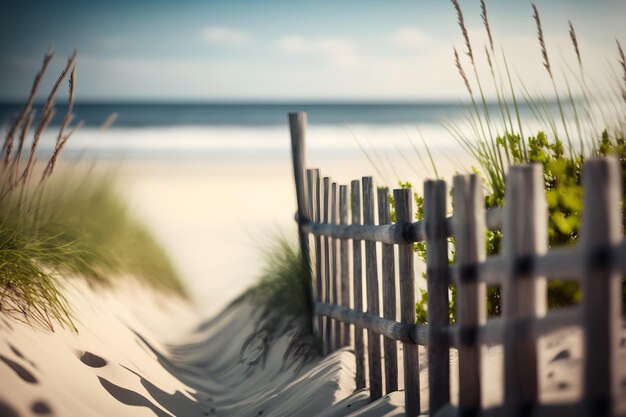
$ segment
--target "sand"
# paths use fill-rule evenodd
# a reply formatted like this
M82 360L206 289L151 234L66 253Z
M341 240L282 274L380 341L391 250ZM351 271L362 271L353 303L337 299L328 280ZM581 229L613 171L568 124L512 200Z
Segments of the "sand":
M394 392L370 404L367 390L355 391L353 352L347 348L311 362L302 368L286 365L283 358L288 339L284 337L276 341L261 364L257 362L262 352L256 342L242 352L243 342L253 330L256 314L252 307L244 303L226 309L212 319L206 320L189 304L154 292L130 281L111 289L93 289L80 279L69 280L64 290L75 314L78 334L58 327L55 332L35 328L6 316L0 317L0 416L56 415L61 416L213 416L403 416L403 391ZM541 342L540 369L541 399L546 402L575 400L580 394L581 352L579 331L566 329ZM494 405L501 401L502 387L500 383L502 352L498 346L484 349L484 403ZM420 374L422 386L422 410L428 411L426 350L420 349ZM451 357L453 403L456 402L456 353L453 349ZM437 415L450 415L454 408L449 407ZM624 364L624 347L620 362Z
M0 416L56 415L61 416L286 416L398 416L403 415L404 392L394 392L370 404L368 390L354 391L354 354L347 348L311 362L302 369L284 366L283 355L288 342L285 337L275 342L263 365L250 366L262 353L252 347L241 354L241 347L253 328L256 313L246 304L226 309L229 302L257 279L262 264L262 253L277 232L293 236L295 203L289 158L273 158L256 160L140 161L106 164L104 168L116 167L133 208L163 242L187 282L196 302L192 304L158 294L126 279L113 289L92 289L81 279L67 279L64 290L75 315L78 333L59 328L52 333L0 315ZM541 400L546 402L575 400L580 396L582 363L581 331L572 327L541 341L540 368ZM484 349L484 405L498 405L502 400L502 350L498 345ZM373 171L363 158L328 158L310 162L343 183L354 178L353 174ZM426 350L420 348L421 409L428 411L428 388ZM456 351L451 350L452 400L454 404L458 393ZM421 181L399 162L396 166L400 178L412 180L420 191ZM626 340L621 336L620 382L626 380L624 371ZM440 169L450 177L457 167L441 164ZM439 414L448 415L454 410L450 406ZM626 398L623 383L618 398Z

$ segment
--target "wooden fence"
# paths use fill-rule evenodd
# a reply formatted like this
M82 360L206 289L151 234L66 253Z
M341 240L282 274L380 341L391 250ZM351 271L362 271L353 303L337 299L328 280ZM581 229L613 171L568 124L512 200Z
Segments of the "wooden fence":
M453 182L453 216L447 216L447 185L441 179L424 182L424 220L415 222L410 189L393 189L396 214L395 224L390 221L389 189L375 188L371 176L338 186L316 169L305 169L306 113L289 114L301 249L306 261L310 263L309 236L313 235L314 249L313 272L316 325L326 353L351 344L350 325L354 328L353 346L356 359L356 388L364 388L368 382L372 401L383 396L383 370L387 393L398 389L396 340L403 344L404 383L406 415L420 415L419 346L428 346L429 414L433 415L450 401L450 347L458 349L459 377L458 415L615 416L615 392L617 336L622 326L622 275L626 270L626 242L622 240L620 162L613 158L589 158L583 168L584 208L580 237L576 246L548 250L547 217L543 173L539 165L512 166L507 176L505 207L485 210L481 179L476 175L457 175ZM572 324L582 327L584 356L582 400L576 403L546 404L539 402L537 338ZM483 408L481 396L481 345L502 344L504 352L503 373L504 396L502 406ZM577 306L547 312L546 281L565 277L580 282L584 300ZM426 242L426 272L428 296L428 325L417 325L413 242ZM502 317L486 319L486 285L502 288ZM501 227L503 232L503 253L486 257L486 231ZM457 285L456 325L449 324L449 284ZM456 262L449 264L448 237L455 236ZM377 242L382 243L382 277L378 276ZM396 321L396 273L398 278L400 321ZM362 260L365 255L365 286L363 290ZM382 281L382 316L380 302L379 277ZM364 348L363 332L367 331L367 354ZM397 264L394 258L394 244L398 247ZM368 361L368 379L365 375L365 356ZM375 204L378 208L378 225L375 218ZM348 248L352 240L352 259ZM384 354L385 369L380 365Z

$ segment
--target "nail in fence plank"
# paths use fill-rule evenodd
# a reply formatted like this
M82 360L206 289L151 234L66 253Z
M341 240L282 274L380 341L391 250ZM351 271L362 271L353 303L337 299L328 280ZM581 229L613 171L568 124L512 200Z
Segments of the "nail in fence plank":
M307 196L308 194L307 202L309 217L314 221L316 212L315 208L315 198L317 190L316 175L319 176L319 172L314 169L307 169L306 173L307 175ZM311 277L312 285L316 285L312 290L312 297L314 301L321 301L320 294L320 289L318 288L319 278L317 272L311 271L311 262L312 260L317 268L319 253L315 252L314 258L310 254L309 265L309 269L313 276ZM314 333L319 337L320 335L321 327L318 327L318 319L313 316L313 323ZM318 239L314 236L314 242ZM314 244L314 249L316 249Z
M486 287L484 283L471 282L470 275L474 265L486 259L486 246L485 237L486 229L484 204L481 179L477 174L454 176L453 185L453 228L455 239L457 282L456 318L459 331L459 345L458 349L459 371L459 415L476 415L481 407L481 346L477 338L472 336L475 332L476 327L485 323L486 317Z
M428 302L428 327L429 344L428 348L429 384L429 412L433 415L450 400L449 342L446 329L449 324L449 300L448 291L449 273L448 244L446 220L446 205L447 189L446 184L442 179L424 182L424 208L427 280Z
M330 239L329 237L324 237L323 242L323 258L324 294L324 302L330 305L331 299L331 289L330 282L331 278ZM331 181L330 177L323 177L323 223L330 224L330 195ZM331 318L325 317L324 320L324 354L326 355L332 352Z
M584 400L585 415L604 416L614 415L614 407L612 395L616 366L616 343L620 330L622 303L621 277L615 266L615 260L609 255L608 248L620 242L622 238L622 216L620 205L622 196L620 181L620 163L615 157L609 157L604 159L588 158L583 167L584 204L581 236L585 257L582 286L583 292L582 304L584 331Z
M379 316L380 314L378 283L377 256L376 242L367 241L365 244L366 260L366 276L367 312ZM382 397L382 375L380 335L372 331L368 331L368 359L370 391L370 398L372 401ZM375 218L374 187L372 177L362 177L363 201L363 214L364 224L375 225Z
M414 256L412 243L398 243L400 299L401 322L413 325L416 319L415 302ZM405 409L406 415L412 417L420 414L420 391L418 346L414 344L403 343L404 388L405 392ZM407 225L413 221L412 194L411 189L397 189L393 190L396 209L396 225Z
M306 113L290 113L288 117L290 126L292 157L297 203L297 209L298 233L301 256L308 276L309 285L306 286L306 299L309 304L308 310L312 312L314 308L314 299L310 269L310 254L308 234L303 231L301 224L308 222L311 217L311 212L310 208L311 196L307 191L305 184L305 169L306 165L305 152L305 138L307 119Z
M341 305L344 307L350 308L350 296L349 269L349 239L341 239L340 244L340 263L341 285ZM348 187L345 185L340 185L339 190L339 218L340 224L348 224ZM341 322L341 345L342 347L350 345L350 327L348 324Z
M547 251L547 209L544 192L543 174L541 165L512 166L508 174L505 193L505 221L503 227L503 251L507 264L502 289L503 319L538 317L545 315L547 293L545 277L529 277L529 271L519 268L516 259L520 256L542 254ZM532 406L538 402L538 378L537 343L531 336L529 327L516 327L506 324L504 336L504 402L512 414Z
M353 239L353 278L354 300L354 311L364 312L363 306L362 269L362 241ZM356 364L356 388L360 389L365 387L365 362L363 328L354 325L354 341ZM361 205L360 180L353 180L351 183L351 200L352 224L361 224Z
M396 297L395 274L394 247L392 244L382 244L382 259L383 317L392 320L396 321ZM385 362L385 392L388 393L398 390L397 371L397 344L395 340L387 338L383 338L383 343ZM377 194L378 202L379 225L390 224L389 191L387 187L378 189Z
M321 246L321 237L317 235L314 237L315 255L315 274L316 294L315 299L319 302L323 302L323 285L322 262L323 256ZM320 173L319 169L313 169L313 177L312 181L314 185L314 221L318 224L321 220L321 202ZM318 337L323 341L323 322L324 318L318 315L317 322Z
M331 242L331 258L332 262L331 267L331 297L332 303L338 305L340 304L339 284L338 246L338 239L332 237ZM338 222L337 183L333 182L331 189L331 223L336 225ZM333 351L341 347L340 323L336 320L332 320L332 331L333 337L332 342Z

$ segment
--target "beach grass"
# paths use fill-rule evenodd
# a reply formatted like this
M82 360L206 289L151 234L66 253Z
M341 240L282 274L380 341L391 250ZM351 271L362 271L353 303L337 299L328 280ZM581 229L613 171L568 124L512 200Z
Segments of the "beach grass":
M183 284L163 250L144 226L131 214L113 177L82 170L76 167L59 172L57 164L67 141L80 124L72 126L74 95L76 54L72 54L48 96L36 121L33 106L34 98L53 56L49 52L44 58L26 103L5 137L0 164L0 311L20 320L53 330L55 324L74 328L71 311L62 293L63 278L75 275L98 285L112 285L118 279L131 277L156 289L184 297L186 293ZM37 161L40 139L56 113L54 98L64 80L68 81L68 100L52 153L42 162Z
M321 344L319 339L315 336L313 326L313 306L310 299L311 274L297 247L283 237L275 237L274 242L265 252L265 265L257 282L233 303L249 302L255 307L258 313L258 319L255 324L255 329L242 348L242 354L253 341L260 341L264 351L259 361L263 362L274 341L283 336L289 336L289 344L285 353L285 363L294 364L304 364L308 360L319 356L321 351Z

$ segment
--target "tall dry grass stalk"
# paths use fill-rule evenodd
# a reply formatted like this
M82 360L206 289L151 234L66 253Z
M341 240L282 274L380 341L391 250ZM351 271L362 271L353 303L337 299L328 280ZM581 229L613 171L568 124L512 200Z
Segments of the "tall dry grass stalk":
M535 20L537 31L537 35L543 60L543 65L546 69L551 78L553 78L551 67L548 55L540 17L538 9L534 3L532 5L533 15L533 19Z
M4 159L3 162L5 167L7 166L11 155L13 144L15 134L20 127L24 122L25 117L31 112L33 102L42 80L53 57L52 51L45 54L42 65L39 71L36 75L28 98L26 103L7 134L3 146Z
M623 97L625 104L626 102L626 58L623 50L619 41L620 40L616 40L617 48L618 48L619 60L620 68L622 72L622 79L624 84L621 86L622 94L622 99Z
M35 120L36 113L33 106L36 95L47 70L54 56L53 52L48 52L44 57L41 67L36 75L27 101L8 131L4 139L2 162L0 166L0 201L15 190L21 188L20 196L24 194L23 190L27 185L37 163L37 153L42 134L49 126L57 112L54 103L55 97L62 83L69 77L69 93L68 104L58 133L54 150L43 171L40 183L49 178L53 171L57 160L67 141L76 128L68 130L73 119L76 51L71 55L61 73L56 80L43 105L35 129L31 129ZM33 131L32 140L25 157L24 150L31 131ZM19 131L17 149L15 149L15 137ZM26 158L25 167L21 169L22 158Z
M533 18L535 21L537 29L537 35L543 60L543 65L546 69L553 86L553 90L556 100L565 134L568 144L568 148L570 152L570 157L574 159L574 152L568 127L558 88L557 87L549 59L540 16L538 9L534 3L532 4L533 14ZM582 149L584 149L584 145L580 137L580 144Z
M578 63L581 68L582 66L582 61L578 42L576 33L573 25L571 21L568 21L570 39L574 47Z
M486 4L485 0L481 0L480 4L481 8L481 18L482 20L488 37L489 43L490 48L492 53L495 54L494 44L491 30L489 22Z
M455 63L456 68L463 80L467 90L470 95L473 95L472 89L471 87L468 79L460 60L458 52L456 48L453 48Z

